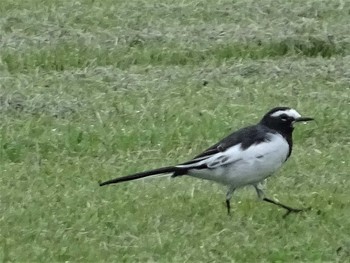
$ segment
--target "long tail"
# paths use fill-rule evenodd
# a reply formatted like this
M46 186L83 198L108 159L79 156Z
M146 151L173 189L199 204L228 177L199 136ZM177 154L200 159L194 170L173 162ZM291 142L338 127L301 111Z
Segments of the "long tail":
M129 181L138 179L150 176L159 174L172 173L176 172L178 173L182 173L186 171L183 171L188 169L185 169L172 166L168 166L170 167L165 167L147 171L134 174L125 176L124 177L120 177L103 182L99 183L100 186L119 183Z

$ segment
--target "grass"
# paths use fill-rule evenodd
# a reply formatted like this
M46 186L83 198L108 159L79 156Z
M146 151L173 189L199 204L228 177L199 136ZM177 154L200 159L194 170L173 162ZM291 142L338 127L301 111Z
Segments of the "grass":
M350 254L349 151L350 57L349 4L345 1L227 1L120 1L83 1L3 0L0 6L1 49L0 54L0 259L4 262L186 262L296 262L348 262ZM185 177L172 180L166 178L146 180L99 189L97 181L187 160L235 129L256 122L269 108L281 105L294 107L303 114L316 117L317 122L298 126L294 134L295 144L291 159L266 185L268 195L296 207L312 207L312 211L282 219L283 211L257 201L253 190L248 188L237 192L233 200L233 216L227 218L224 203L225 188L211 183Z

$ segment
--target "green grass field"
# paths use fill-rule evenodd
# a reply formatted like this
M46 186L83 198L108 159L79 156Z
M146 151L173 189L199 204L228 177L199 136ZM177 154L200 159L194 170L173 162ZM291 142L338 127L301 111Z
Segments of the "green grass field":
M127 1L97 0L75 1L1 0L0 9L0 261L5 262L350 262L350 133L350 5L348 1L304 0L261 0L205 0L182 1L131 0ZM224 202L226 188L206 181L185 177L172 180L164 177L100 188L97 182L139 171L186 161L235 129L257 122L266 111L275 106L290 106L307 116L313 116L318 121L298 126L294 134L295 145L291 159L265 184L268 196L295 207L312 207L311 211L282 218L284 211L257 200L255 190L248 188L237 191L232 201L233 215L228 218Z

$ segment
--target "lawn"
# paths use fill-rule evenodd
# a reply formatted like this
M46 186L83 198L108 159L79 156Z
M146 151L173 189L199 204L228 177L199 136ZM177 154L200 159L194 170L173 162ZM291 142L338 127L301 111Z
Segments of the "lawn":
M350 5L348 1L302 0L218 0L171 1L141 0L117 1L88 0L84 1L2 0L0 6L0 261L5 262L350 262L350 133ZM258 200L252 187L237 191L232 200L232 217L227 216L224 201L226 188L209 182L187 177L172 179L165 177L155 178L100 188L98 182L131 173L185 161L199 153L235 129L258 122L264 113L274 106L291 106L306 116L313 116L317 122L299 125L295 131L293 154L286 164L265 185L268 196L295 207L312 207L311 211L282 218L284 211Z

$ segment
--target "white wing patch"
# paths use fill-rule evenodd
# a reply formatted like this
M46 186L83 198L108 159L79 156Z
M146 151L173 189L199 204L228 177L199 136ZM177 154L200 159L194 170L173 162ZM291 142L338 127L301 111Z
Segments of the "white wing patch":
M252 145L248 148L242 149L240 144L229 148L225 151L214 154L205 159L198 160L198 162L187 165L180 165L176 167L188 168L188 175L195 177L218 182L228 186L239 187L260 182L275 172L286 161L289 151L289 146L286 140L279 134L270 134L270 140L262 143ZM204 168L206 166L209 168Z
M215 155L206 162L207 167L213 169L218 167L223 166L230 164L232 164L241 160L243 160L239 157L239 153L234 153L222 152L224 153L217 154ZM231 148L238 148L239 151L240 147L240 144L233 147ZM237 149L234 150L237 151Z
M289 109L285 110L281 110L277 111L272 114L271 113L271 117L277 117L282 115L285 114L288 116L293 117L295 119L300 118L301 116L296 110L292 109Z
M287 157L288 153L288 144L282 136L278 134L271 134L271 137L269 141L251 145L249 148L243 150L240 144L228 148L226 151L217 153L210 156L201 157L197 159L197 162L193 162L189 164L175 166L181 168L189 168L195 169L205 164L209 169L213 169L227 165L235 165L235 163L250 162L256 159L260 159L263 160L265 156L276 153L280 156L280 161L277 163L283 163Z

